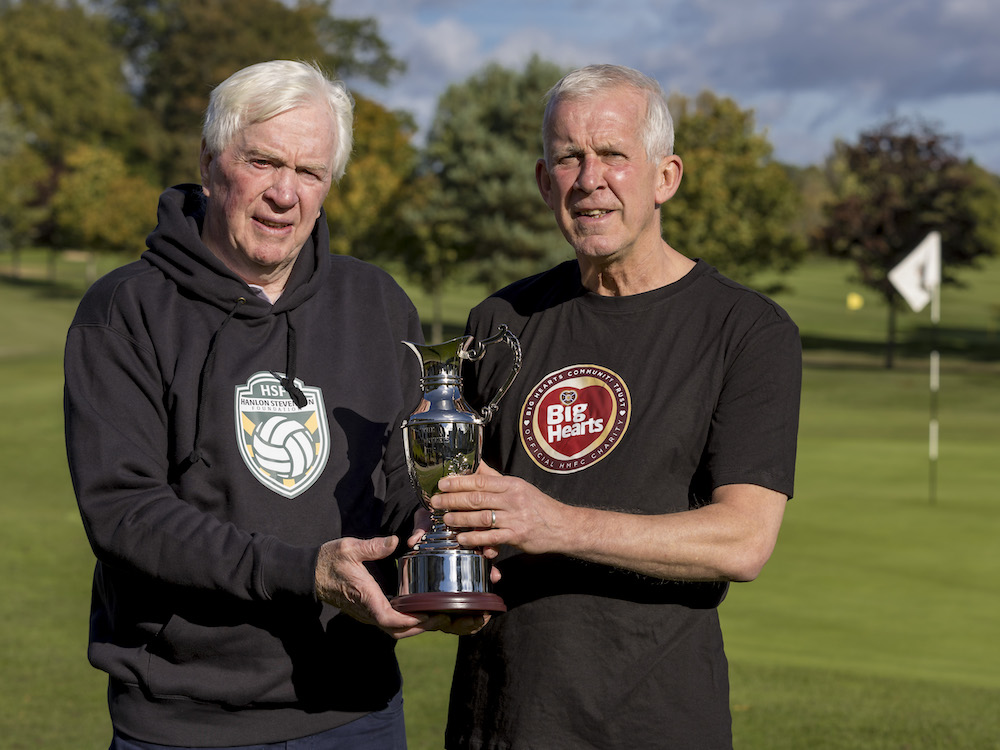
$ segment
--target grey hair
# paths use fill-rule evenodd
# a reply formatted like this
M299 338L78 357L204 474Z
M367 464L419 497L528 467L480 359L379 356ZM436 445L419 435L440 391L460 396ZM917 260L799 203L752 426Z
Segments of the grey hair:
M674 127L666 96L656 80L636 70L623 66L604 64L597 64L580 68L569 73L551 88L545 97L546 103L542 131L546 162L549 155L549 144L552 133L552 113L559 102L583 99L621 87L629 87L644 95L647 103L647 110L640 134L649 160L655 161L674 152Z
M343 82L329 77L315 64L286 60L276 60L254 64L236 72L212 90L205 115L202 134L207 150L215 156L227 148L244 128L267 120L300 106L325 102L329 105L335 140L332 168L333 181L337 181L343 176L353 147L353 120L354 100Z

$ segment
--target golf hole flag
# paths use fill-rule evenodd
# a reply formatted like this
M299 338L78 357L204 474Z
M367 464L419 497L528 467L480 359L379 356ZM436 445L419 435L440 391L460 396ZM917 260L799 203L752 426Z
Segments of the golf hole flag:
M888 273L889 280L915 313L920 311L932 300L933 290L941 284L941 239L939 231L931 231L919 245Z
M942 262L940 233L932 230L919 245L888 273L889 280L915 313L919 312L931 301L931 319L935 332L940 316L940 294ZM929 458L930 462L929 491L931 505L935 503L937 479L937 462L939 450L939 429L937 413L937 405L940 380L940 356L935 347L930 356L930 384L931 398L929 432Z

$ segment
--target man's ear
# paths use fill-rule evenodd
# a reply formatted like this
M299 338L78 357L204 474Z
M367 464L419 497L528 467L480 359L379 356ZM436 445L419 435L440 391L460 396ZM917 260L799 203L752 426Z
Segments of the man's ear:
M205 196L208 196L209 192L208 186L210 182L210 165L214 158L208 149L205 140L202 138L199 162L202 189Z
M683 163L679 155L673 154L663 157L660 161L657 174L657 183L655 193L657 206L661 205L669 200L677 191L681 183L683 171Z
M535 171L536 183L543 200L550 209L555 210L552 200L552 184L545 160L541 158L536 161Z

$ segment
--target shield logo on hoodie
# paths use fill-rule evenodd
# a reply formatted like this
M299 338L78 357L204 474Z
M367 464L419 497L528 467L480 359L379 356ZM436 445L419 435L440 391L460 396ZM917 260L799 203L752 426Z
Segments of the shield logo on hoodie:
M250 472L266 487L285 497L294 498L310 487L322 473L330 453L330 436L321 389L306 386L298 379L294 382L306 396L306 406L299 408L287 393L276 375L270 372L259 372L250 377L246 384L236 388L235 397L236 432L241 455Z

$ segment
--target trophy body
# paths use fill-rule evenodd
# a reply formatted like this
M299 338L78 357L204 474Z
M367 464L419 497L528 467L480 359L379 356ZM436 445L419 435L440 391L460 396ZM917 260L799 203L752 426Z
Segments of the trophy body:
M497 335L484 340L470 350L473 338L468 336L435 345L423 345L404 342L421 361L423 399L417 409L402 425L407 466L411 478L420 493L422 503L431 514L431 528L411 551L402 557L399 564L399 595L392 600L392 607L403 612L454 613L503 612L506 608L501 598L490 591L489 564L480 550L462 547L457 540L457 532L443 522L443 512L432 510L429 500L437 491L438 482L443 476L474 473L480 462L484 425L492 416L500 399L509 387L520 368L520 347L516 338L502 325ZM501 340L514 351L514 365L507 381L480 416L466 404L461 392L461 364L482 358L488 345Z

